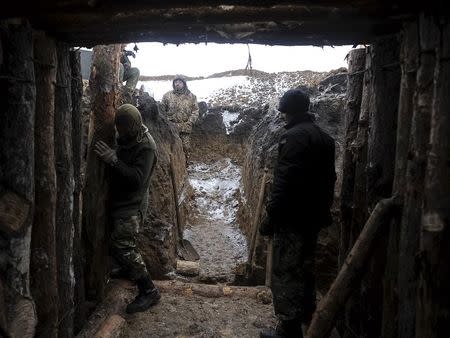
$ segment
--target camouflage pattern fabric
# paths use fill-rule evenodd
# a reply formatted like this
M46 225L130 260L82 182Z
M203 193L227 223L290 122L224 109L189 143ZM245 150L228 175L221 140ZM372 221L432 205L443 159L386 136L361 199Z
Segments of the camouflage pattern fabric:
M315 301L316 297L315 288L314 263L315 250L317 242L317 233L308 234L288 233L275 233L273 241L273 261L272 284L273 301L276 316L282 321L286 321L296 319L304 323L308 323L315 310Z
M133 90L135 89L140 77L140 72L138 68L134 67L129 68L125 69L123 65L124 64L120 64L119 69L119 75L120 83L122 83L126 81L125 85L128 89Z
M191 134L193 125L199 117L199 109L196 96L194 95L186 88L183 93L177 93L173 90L164 94L161 103L161 111L166 114L170 121L176 124L179 133L184 133Z
M123 217L114 219L113 222L114 228L111 237L111 252L113 256L123 269L127 271L131 279L136 280L148 276L149 274L141 255L136 246L137 235L139 231L139 226L140 218L137 216L132 216L130 217Z
M188 133L180 132L180 134L179 135L182 142L182 145L185 152L189 152L191 148L190 141L190 134Z

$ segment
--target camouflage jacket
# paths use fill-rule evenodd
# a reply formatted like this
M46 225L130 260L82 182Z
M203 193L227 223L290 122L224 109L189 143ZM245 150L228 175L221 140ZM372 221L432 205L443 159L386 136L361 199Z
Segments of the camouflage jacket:
M171 122L175 123L179 132L187 133L191 133L193 125L196 121L199 115L199 109L196 96L192 94L188 89L183 94L175 93L173 90L166 93L163 97L161 103L161 110L168 118Z

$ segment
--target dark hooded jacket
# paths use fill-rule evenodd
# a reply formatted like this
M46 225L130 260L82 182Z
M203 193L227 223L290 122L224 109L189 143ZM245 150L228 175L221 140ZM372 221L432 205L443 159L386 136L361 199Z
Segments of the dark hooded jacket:
M137 130L137 136L130 140L118 139L118 146L116 150L118 161L111 169L110 176L110 191L112 214L113 218L133 216L141 213L144 217L147 208L148 194L150 179L155 167L157 161L156 150L156 144L148 130L142 123L142 118L136 108L139 115L136 115L135 127Z
M336 180L335 167L335 148L334 141L331 137L315 124L309 114L300 114L285 127L286 131L280 140L277 166L275 170L271 195L266 209L269 223L273 225L275 233L300 233L305 231L316 230L331 224L330 208L333 201L334 191L334 185Z

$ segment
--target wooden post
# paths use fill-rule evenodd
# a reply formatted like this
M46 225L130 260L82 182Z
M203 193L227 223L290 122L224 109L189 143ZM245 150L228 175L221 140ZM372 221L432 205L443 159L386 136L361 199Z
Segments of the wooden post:
M440 28L440 41L434 83L434 105L432 111L430 140L431 148L429 152L425 183L424 205L422 219L420 243L420 259L417 301L416 331L414 337L426 337L431 338L444 337L448 335L450 322L450 298L448 286L450 285L450 266L447 259L450 253L450 115L450 26L448 20Z
M90 81L91 105L91 127L92 135L88 136L90 141L87 164L85 188L83 194L83 233L86 263L85 268L85 282L87 295L90 299L99 300L104 297L104 291L107 275L109 233L107 229L107 218L106 201L108 190L105 164L99 160L93 149L95 142L101 140L112 146L115 138L114 121L116 107L115 103L117 94L120 45L110 45L106 46L95 46L93 54L93 60Z
M417 22L405 24L402 32L400 62L402 75L401 78L397 124L396 156L395 163L395 169L393 187L394 194L404 201L406 187L406 171L410 136L413 105L413 98L416 80L416 73L418 65L417 58L418 55ZM398 318L404 317L406 309L399 310L399 297L408 289L407 285L399 281L399 272L404 269L402 263L398 264L400 259L399 254L401 218L400 217L393 220L390 230L387 255L388 259L385 272L385 277L383 285L384 298L383 309L382 332L382 337L386 338L405 337L410 335L406 333L399 335L398 326L400 321Z
M82 144L83 134L82 121L81 104L83 92L80 57L80 51L70 51L71 79L72 122L72 143L73 157L74 179L74 195L73 199L74 203L73 212L74 234L73 245L73 257L75 284L74 295L74 301L75 305L74 314L74 334L77 334L81 329L85 321L84 304L85 293L84 282L83 259L84 255L83 251L81 234L82 232L81 226L82 208L81 191L83 185L81 173L82 163Z
M28 317L19 325L17 331L7 310L17 308L26 299L31 299L29 283L30 265L31 228L33 220L34 196L34 131L36 95L33 54L32 30L27 22L20 20L8 20L0 23L0 42L3 54L0 71L0 104L2 108L2 122L0 127L0 232L2 243L0 250L0 276L3 286L5 307L0 308L0 318L7 317L9 327L4 328L12 335L24 331L29 332L34 331L35 319L34 312L27 312Z
M57 252L58 277L59 307L59 337L73 337L74 282L73 261L73 235L74 231L73 220L73 203L74 183L72 149L72 123L71 84L71 73L69 55L69 47L62 43L57 43L57 50L58 63L56 89L55 106L55 143L57 186L57 205L56 222Z
M416 261L419 245L420 218L422 214L423 194L427 156L427 150L429 141L430 125L433 95L433 85L435 62L434 50L437 46L438 40L438 31L431 17L421 17L419 23L419 39L418 43L420 57L415 86L415 100L413 106L413 114L411 122L411 131L406 174L405 179L405 188L404 207L400 229L399 250L399 269L398 273L399 291L399 319L397 336L414 337L415 319L415 300L417 280L417 270ZM417 36L417 26L414 34Z
M339 262L340 267L350 248L349 240L353 208L353 197L355 177L355 155L352 149L352 144L357 136L358 126L361 104L365 63L366 54L364 47L350 51L348 58L348 76L345 111L345 126L346 130L345 143L345 148L343 157L342 184L340 191L341 203L340 207L341 211L341 224L340 239Z
M56 254L56 232L55 225L56 203L55 141L54 136L55 104L55 88L57 63L55 41L41 33L37 33L34 39L35 74L36 84L36 111L35 134L35 156L37 160L35 164L35 211L32 235L31 262L32 281L31 285L33 297L36 303L38 319L37 335L44 337L58 337L58 292Z
M327 337L333 328L337 313L344 306L346 301L362 278L366 269L366 265L368 260L374 252L381 234L385 225L390 224L386 221L390 219L398 207L397 201L393 198L382 200L377 204L368 220L355 244L351 250L336 278L325 297L320 303L314 314L306 335L307 338L322 338Z
M354 153L355 167L355 172L353 198L353 212L349 237L349 242L348 249L353 246L361 231L367 219L366 180L367 150L367 144L369 124L369 112L373 95L373 85L371 81L372 67L371 69L372 59L372 46L366 47L365 70L363 80L363 86L360 113L358 121L358 128L356 137L351 146ZM360 301L360 289L359 285L346 305L344 324L344 330L349 329L359 335L361 306Z
M392 188L394 176L396 135L400 81L399 48L398 35L392 35L377 40L372 46L372 71L373 95L369 118L369 129L367 163L367 199L369 210L382 198L386 198L392 195ZM387 261L388 233L385 240L380 242L367 267L367 272L362 283L360 300L362 307L361 315L362 332L366 337L379 338L381 333L383 310L383 279ZM396 256L388 258L391 262L396 260ZM384 226L390 231L392 227Z

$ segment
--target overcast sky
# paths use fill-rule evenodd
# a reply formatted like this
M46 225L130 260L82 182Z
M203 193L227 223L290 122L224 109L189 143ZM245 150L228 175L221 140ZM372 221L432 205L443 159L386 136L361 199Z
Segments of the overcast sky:
M246 44L217 44L213 43L203 44L164 45L160 43L137 43L139 50L135 59L130 57L133 66L138 67L142 75L153 75L182 74L188 76L207 76L215 73L229 70L245 68L248 58L248 49ZM323 47L301 46L285 46L249 45L252 59L252 65L253 69L270 72L306 70L319 71L327 71L341 67L347 67L346 56L352 46ZM127 49L131 51L135 44L128 44Z

